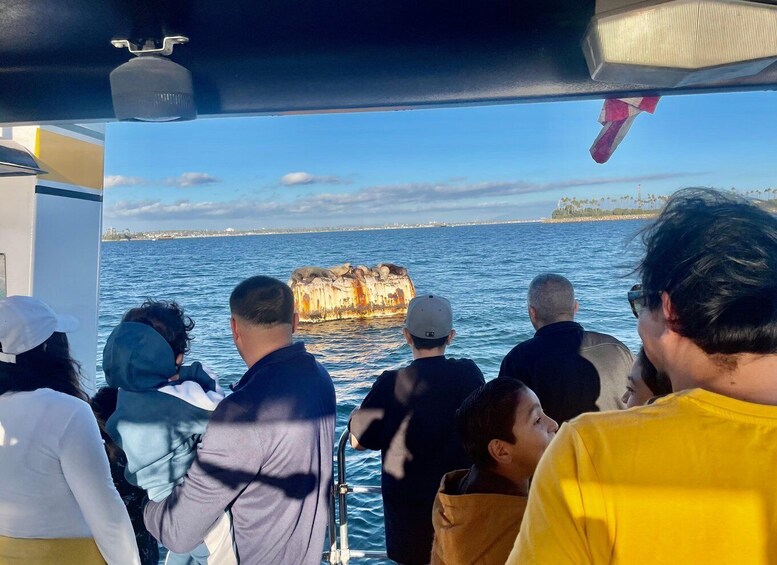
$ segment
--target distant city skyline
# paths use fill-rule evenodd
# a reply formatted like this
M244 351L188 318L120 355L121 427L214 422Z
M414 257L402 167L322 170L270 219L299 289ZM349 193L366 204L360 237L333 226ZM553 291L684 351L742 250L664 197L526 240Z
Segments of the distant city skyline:
M210 119L170 124L111 123L107 125L105 174L104 225L118 230L149 231L181 229L236 230L534 219L550 216L560 198L614 198L636 194L638 184L643 194L666 195L683 186L699 185L748 190L772 187L777 171L771 141L777 126L773 92L663 97L654 115L642 114L608 163L598 166L587 151L599 131L600 100L389 112Z

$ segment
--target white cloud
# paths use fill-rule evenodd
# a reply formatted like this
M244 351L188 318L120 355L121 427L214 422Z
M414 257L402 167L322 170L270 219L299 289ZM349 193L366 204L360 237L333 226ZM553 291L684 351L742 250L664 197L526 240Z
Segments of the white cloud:
M207 173L199 172L186 172L177 177L166 179L166 184L182 188L212 184L220 182L220 179Z
M520 180L512 181L471 183L463 182L415 183L368 187L352 192L333 192L304 195L289 201L245 199L216 202L192 202L184 199L174 203L164 203L160 201L122 201L105 208L106 217L157 221L172 220L192 221L206 219L249 220L257 226L269 220L278 225L303 218L330 220L339 219L352 225L362 223L365 218L372 218L382 222L401 221L403 217L446 212L489 212L495 214L523 205L514 197L532 193L542 193L558 189L616 184L633 184L637 182L687 176L691 173L669 173L629 177L608 177L562 180L546 183L534 183Z
M288 186L307 184L311 184L314 182L314 178L311 174L304 172L294 172L284 175L281 179L281 183Z
M108 175L104 177L104 188L108 189L111 188L122 187L137 186L145 184L146 180L140 177L127 176L121 175Z
M288 186L302 185L319 184L350 184L351 181L335 176L319 176L306 172L292 172L286 174L281 177L281 184Z
M128 187L165 185L183 188L212 184L220 182L219 178L204 172L186 172L176 177L171 177L164 179L153 179L133 176L115 175L106 175L104 178L104 188Z

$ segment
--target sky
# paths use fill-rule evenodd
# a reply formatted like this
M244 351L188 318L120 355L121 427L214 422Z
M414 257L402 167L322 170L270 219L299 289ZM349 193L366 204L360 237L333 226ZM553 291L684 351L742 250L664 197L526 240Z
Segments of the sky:
M104 227L137 231L188 229L226 230L387 225L409 223L519 220L549 217L561 197L589 198L635 196L639 184L642 194L668 194L684 186L709 186L749 190L776 186L777 93L745 93L662 97L654 114L640 114L626 137L606 165L593 162L588 149L600 131L601 100L355 113L205 119L169 124L109 123L106 132Z

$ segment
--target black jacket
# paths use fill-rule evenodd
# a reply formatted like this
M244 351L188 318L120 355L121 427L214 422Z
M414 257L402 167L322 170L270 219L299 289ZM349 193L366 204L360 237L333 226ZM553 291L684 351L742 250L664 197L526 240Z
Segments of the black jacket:
M582 413L624 408L621 398L625 390L626 380L633 363L633 356L625 345L612 336L584 330L580 323L565 321L544 326L537 331L534 337L514 347L502 361L499 376L520 379L536 393L546 414L559 423L569 420Z

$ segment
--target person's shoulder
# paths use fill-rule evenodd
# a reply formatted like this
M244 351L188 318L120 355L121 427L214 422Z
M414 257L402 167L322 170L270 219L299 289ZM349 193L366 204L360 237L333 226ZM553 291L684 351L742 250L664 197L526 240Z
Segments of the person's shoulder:
M59 422L63 427L72 422L96 422L94 414L90 405L87 401L52 389L44 388L28 393L28 415L39 414L44 415L49 422Z
M543 337L540 336L535 335L517 343L510 351L510 353L527 349L534 347L539 343L539 338Z
M84 400L61 392L46 388L42 388L31 392L30 397L31 403L41 404L45 405L47 410L54 410L67 413L84 412L91 413L91 406Z
M478 369L477 364L472 359L468 358L458 358L445 356L445 361L452 366L456 366L461 368L470 369Z
M212 418L225 420L229 420L252 411L256 409L260 402L260 398L249 388L243 388L228 395L215 407Z
M587 330L584 330L583 335L583 341L582 346L611 345L623 350L630 351L626 345L615 337L611 335L599 332Z
M399 373L407 369L410 366L408 365L400 367L391 369L387 369L381 372L376 378L375 383L390 382L396 380Z
M510 359L514 358L519 357L533 350L538 347L540 343L537 336L532 337L518 343L509 351L505 357L505 359Z
M683 410L682 394L672 394L658 399L651 404L623 410L616 410L581 414L566 424L585 440L600 440L617 436L633 439L635 433L644 434L647 429L656 424L663 426Z
M458 375L461 384L470 390L484 384L484 377L482 371L472 359L466 358L452 358L446 357L446 372L451 374Z

